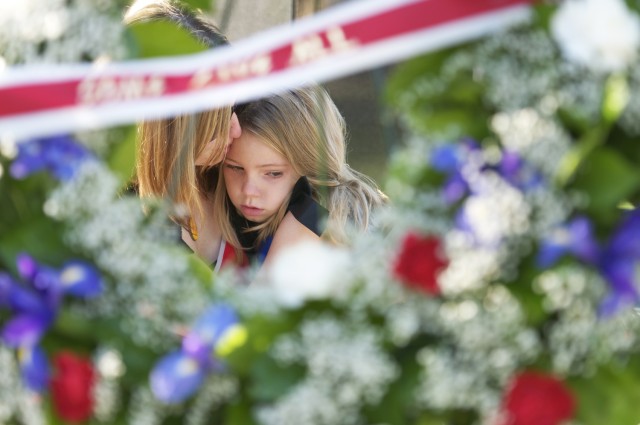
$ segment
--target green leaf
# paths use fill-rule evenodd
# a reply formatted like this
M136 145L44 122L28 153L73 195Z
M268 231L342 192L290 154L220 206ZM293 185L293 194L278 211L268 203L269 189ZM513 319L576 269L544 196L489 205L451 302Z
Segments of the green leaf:
M183 0L183 3L185 3L195 9L199 9L202 11L210 11L212 8L214 2L211 0Z
M188 266L192 276L198 279L202 284L206 288L211 288L213 281L213 271L210 266L199 257L195 254L188 254Z
M56 267L60 265L66 260L74 256L74 253L65 246L63 242L63 238L64 226L44 216L33 216L29 222L21 222L15 223L14 229L3 234L0 245L0 258L11 270L15 271L15 259L18 253L27 252L39 261L48 265Z
M137 128L134 126L130 126L123 131L123 138L112 150L107 158L107 162L111 170L118 176L121 181L126 182L130 181L134 174L135 168L136 142Z
M583 163L581 168L575 179L573 186L587 194L589 198L588 211L594 216L598 217L605 222L609 222L615 218L618 212L617 207L640 186L640 177L636 170L625 158L615 151L602 147L593 151Z
M613 74L606 80L602 111L602 115L606 123L612 124L616 122L624 110L629 100L630 95L628 83L625 75L621 74Z
M632 359L625 365L612 363L601 367L594 375L580 377L569 380L568 383L577 397L578 405L577 419L586 425L617 424L628 424L632 425L640 423L640 385L640 371L638 359Z
M183 55L198 53L207 50L207 47L200 43L186 30L172 23L159 21L160 22L148 22L133 24L129 29L135 38L138 52L137 57L144 58Z
M250 397L261 402L267 402L274 401L288 392L295 384L301 380L304 375L304 367L284 366L278 364L270 357L264 355L254 360L251 370L251 375L250 384L248 391Z

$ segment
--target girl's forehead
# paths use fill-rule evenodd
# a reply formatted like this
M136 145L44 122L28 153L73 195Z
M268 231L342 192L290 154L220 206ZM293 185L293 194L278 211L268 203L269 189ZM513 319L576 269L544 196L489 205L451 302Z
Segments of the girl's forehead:
M262 138L250 132L243 132L241 136L233 141L227 155L227 160L252 166L279 165L290 165L289 161L285 157L272 147Z

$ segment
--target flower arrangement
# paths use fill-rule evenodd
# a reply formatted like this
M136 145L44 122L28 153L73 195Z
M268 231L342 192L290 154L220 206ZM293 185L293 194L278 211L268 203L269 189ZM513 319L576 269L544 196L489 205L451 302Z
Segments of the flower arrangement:
M635 310L639 300L640 215L634 207L640 195L640 180L632 165L640 156L634 146L640 136L640 104L632 94L640 89L638 4L618 0L571 0L536 4L530 22L477 41L415 59L398 66L388 84L388 102L410 136L390 160L385 187L393 202L376 216L376 228L368 234L353 236L353 247L299 246L283 254L266 275L227 269L215 276L195 257L173 243L174 234L162 202L149 206L144 214L138 199L124 190L129 163L120 161L130 143L87 143L103 138L93 135L60 136L3 145L1 161L0 266L0 370L0 422L32 424L49 422L162 424L166 423L285 424L557 425L634 424L640 421L636 405L640 376L640 319Z

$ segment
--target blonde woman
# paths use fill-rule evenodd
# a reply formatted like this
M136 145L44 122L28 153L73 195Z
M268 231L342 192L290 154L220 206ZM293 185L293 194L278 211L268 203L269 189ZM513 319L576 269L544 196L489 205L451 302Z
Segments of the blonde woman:
M140 123L136 153L136 175L139 195L144 198L166 198L177 207L172 218L181 226L181 240L205 261L213 265L218 259L221 246L222 232L214 214L214 192L218 175L218 168L232 140L240 136L241 129L236 115L231 106L222 108ZM173 23L186 30L204 46L210 48L228 43L226 39L206 16L193 12L176 1L158 0L154 1L143 0L132 3L123 20L128 26L148 22L164 21ZM288 218L282 222L282 230L296 233L302 225L293 218Z
M222 233L223 240L234 248L237 260L244 254L257 261L272 257L284 247L296 243L323 239L338 244L349 244L349 230L366 231L370 225L372 210L386 202L386 197L369 178L354 170L346 162L345 129L344 121L336 106L323 88L315 85L278 94L243 105L238 111L239 122L243 130L241 136L233 141L220 172L215 192L214 213ZM296 220L297 226L283 225Z

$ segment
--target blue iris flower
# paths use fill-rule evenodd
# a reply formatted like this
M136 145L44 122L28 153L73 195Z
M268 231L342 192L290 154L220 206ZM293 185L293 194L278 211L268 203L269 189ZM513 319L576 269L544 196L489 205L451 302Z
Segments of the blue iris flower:
M12 314L0 331L1 340L8 346L19 349L22 376L27 386L35 391L42 391L48 378L48 365L46 357L39 345L42 338L55 321L64 296L69 295L82 298L94 297L102 291L102 284L100 275L92 265L76 260L65 263L59 270L40 264L28 254L19 254L16 260L20 280L16 280L4 272L0 274L0 307L9 310Z
M448 204L452 204L463 198L469 191L469 186L462 173L462 168L471 153L479 150L479 147L475 141L469 139L457 144L446 144L435 147L431 153L429 163L434 169L447 175L447 180L445 181L442 193L445 200Z
M571 254L583 261L589 264L595 264L599 258L599 247L593 236L592 225L588 218L580 216L566 224L558 226L549 233L541 242L536 261L537 265L542 268L548 268L552 266L563 256L567 254Z
M609 317L622 310L637 305L640 301L638 267L640 263L640 210L634 210L628 213L605 247L599 262L600 271L609 284L609 293L600 306L600 314L604 317Z
M18 153L10 167L10 172L11 176L17 179L23 179L34 173L45 170L51 173L60 181L68 181L73 177L80 164L86 160L94 158L93 154L86 148L68 135L60 135L51 137L32 139L23 142L18 145Z
M238 323L238 318L233 308L225 304L215 304L205 311L197 320L190 331L183 340L181 349L168 354L157 363L152 371L150 378L150 384L153 392L158 399L169 404L182 402L197 391L207 374L213 371L222 370L222 364L215 358L214 353L218 345L229 330L234 328Z
M513 186L525 192L539 186L543 183L543 178L542 174L528 163L517 153L510 151L503 151L502 156L497 168L501 176Z

